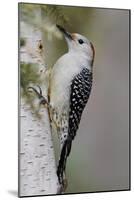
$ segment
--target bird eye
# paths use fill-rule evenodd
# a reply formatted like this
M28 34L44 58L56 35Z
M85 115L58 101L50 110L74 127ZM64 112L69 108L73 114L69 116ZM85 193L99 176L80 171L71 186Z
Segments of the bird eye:
M83 44L85 42L81 39L78 40L79 44Z

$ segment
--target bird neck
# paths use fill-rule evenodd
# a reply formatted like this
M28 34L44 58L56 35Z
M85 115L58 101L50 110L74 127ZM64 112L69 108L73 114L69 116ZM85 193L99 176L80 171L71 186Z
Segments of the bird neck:
M89 55L89 54L84 53L86 52L78 52L73 50L69 50L68 53L72 58L74 60L75 58L76 62L78 62L80 64L85 66L90 69L93 67L91 67L92 65L92 59Z

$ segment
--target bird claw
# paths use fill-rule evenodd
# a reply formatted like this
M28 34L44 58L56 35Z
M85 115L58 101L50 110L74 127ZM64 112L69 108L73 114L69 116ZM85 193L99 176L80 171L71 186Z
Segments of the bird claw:
M46 99L42 94L42 90L40 86L38 84L37 86L39 89L39 91L33 87L29 86L31 87L28 87L28 89L32 89L36 94L38 97L40 101L39 104L42 105L46 105L47 104L48 106L48 103Z

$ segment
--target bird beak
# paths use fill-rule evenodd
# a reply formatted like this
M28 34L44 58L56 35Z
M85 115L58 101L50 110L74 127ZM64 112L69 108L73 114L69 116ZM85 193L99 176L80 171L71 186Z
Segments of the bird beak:
M65 36L66 37L71 40L73 40L73 38L71 34L72 33L67 32L63 27L57 24L56 25L57 27Z

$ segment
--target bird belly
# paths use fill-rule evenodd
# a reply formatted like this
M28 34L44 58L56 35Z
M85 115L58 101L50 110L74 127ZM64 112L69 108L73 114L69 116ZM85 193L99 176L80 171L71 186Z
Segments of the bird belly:
M57 109L59 114L62 112L64 111L62 110L67 110L69 105L68 106L70 96L69 95L69 86L66 80L66 78L64 74L62 74L62 77L59 77L59 75L55 76L51 82L51 88L50 99L50 103L53 108Z
M50 104L54 107L58 109L59 111L64 110L69 108L70 94L70 86L74 76L81 70L77 63L76 63L75 59L71 59L71 57L67 54L65 55L59 59L52 69L50 85L51 90L50 93Z

